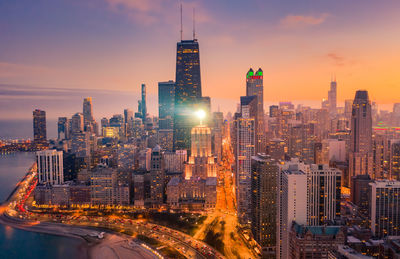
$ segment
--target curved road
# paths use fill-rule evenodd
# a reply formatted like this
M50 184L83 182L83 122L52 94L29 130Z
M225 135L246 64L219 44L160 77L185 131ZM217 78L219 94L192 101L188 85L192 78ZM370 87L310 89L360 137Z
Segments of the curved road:
M0 223L8 225L25 230L85 239L95 231L84 227L101 227L125 230L129 230L155 239L164 245L175 249L187 258L224 258L219 252L202 242L197 240L190 236L178 231L154 224L138 222L119 218L111 220L107 218L105 223L102 217L91 217L91 220L81 218L77 219L68 219L66 224L50 222L52 218L45 214L34 214L26 210L25 203L36 186L36 179L35 166L33 166L22 180L18 183L15 191L6 204L0 207ZM106 234L104 238L108 241L105 246L100 243L102 252L97 254L99 256L107 254L106 258L136 258L131 254L128 256L126 249L134 251L137 254L144 254L139 258L156 258L161 255L156 251L152 251L149 247L132 248L135 244L130 237L126 236L124 240L120 240L122 236L118 235Z

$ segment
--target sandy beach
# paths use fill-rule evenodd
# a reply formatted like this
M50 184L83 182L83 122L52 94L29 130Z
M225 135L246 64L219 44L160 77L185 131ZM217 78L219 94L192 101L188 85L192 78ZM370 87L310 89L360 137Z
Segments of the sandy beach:
M5 214L0 214L0 224L6 225L23 230L61 236L78 239L82 241L82 244L79 248L79 259L112 259L116 258L120 259L125 258L135 258L154 259L158 257L148 249L132 238L126 235L109 233L105 233L101 239L96 236L102 232L94 229L83 228L56 223L40 222L30 222L11 217Z

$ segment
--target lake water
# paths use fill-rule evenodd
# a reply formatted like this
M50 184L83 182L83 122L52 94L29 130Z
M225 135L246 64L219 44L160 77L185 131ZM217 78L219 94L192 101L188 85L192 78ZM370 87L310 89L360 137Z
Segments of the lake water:
M64 259L79 258L82 252L82 241L75 239L26 231L16 229L6 226L0 224L0 258L28 258L32 259L41 258L59 258ZM34 153L14 153L6 155L0 155L0 202L5 200L14 188L16 184L25 174L34 161Z

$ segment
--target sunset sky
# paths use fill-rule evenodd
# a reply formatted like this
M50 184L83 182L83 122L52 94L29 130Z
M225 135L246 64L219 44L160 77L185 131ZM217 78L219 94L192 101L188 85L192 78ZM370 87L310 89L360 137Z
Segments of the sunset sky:
M400 101L400 1L345 0L331 1L281 0L267 1L211 0L207 1L183 1L184 23L184 39L192 39L192 8L196 8L196 32L200 47L201 70L203 95L213 98L213 111L220 106L222 111L234 110L240 96L245 94L245 75L249 67L264 69L264 99L267 105L281 101L293 101L316 105L326 97L332 75L336 75L338 83L338 100L353 99L356 89L365 89L369 91L370 97L384 108L391 108L391 103ZM148 85L150 113L157 115L157 81L175 80L176 43L179 39L179 1L163 0L5 0L0 2L0 118L30 118L34 107L47 110L50 117L71 116L74 111L81 111L82 97L93 96L95 113L99 116L121 113L123 108L130 108L135 110L141 82Z

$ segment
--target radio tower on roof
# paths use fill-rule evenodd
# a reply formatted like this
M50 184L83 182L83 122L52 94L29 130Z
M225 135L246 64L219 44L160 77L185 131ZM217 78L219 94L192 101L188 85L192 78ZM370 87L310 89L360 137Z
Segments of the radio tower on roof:
M195 8L193 8L193 40L197 39L195 37Z

